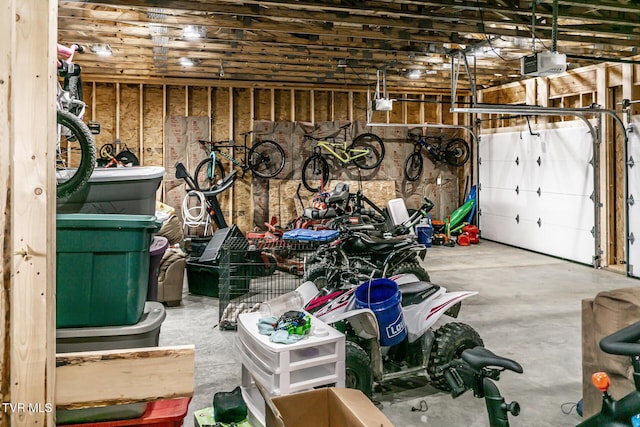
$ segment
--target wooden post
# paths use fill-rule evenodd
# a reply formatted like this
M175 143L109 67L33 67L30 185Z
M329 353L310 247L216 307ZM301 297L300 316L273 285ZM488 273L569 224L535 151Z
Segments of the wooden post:
M1 3L0 24L0 140L0 204L2 235L0 246L3 257L0 287L0 329L2 340L0 360L1 383L0 400L5 404L0 410L0 426L54 426L55 332L55 155L56 116L55 112L57 1L47 0L6 0Z

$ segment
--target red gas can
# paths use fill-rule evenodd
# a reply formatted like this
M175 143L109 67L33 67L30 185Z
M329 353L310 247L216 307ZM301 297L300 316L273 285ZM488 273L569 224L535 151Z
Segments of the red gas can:
M479 229L474 225L467 225L462 228L462 232L467 234L469 237L469 242L473 244L479 243Z

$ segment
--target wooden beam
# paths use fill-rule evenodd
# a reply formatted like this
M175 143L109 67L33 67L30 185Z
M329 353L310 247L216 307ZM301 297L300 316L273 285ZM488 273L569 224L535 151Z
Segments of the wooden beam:
M56 393L55 406L59 409L77 409L192 396L194 391L195 349L193 345L182 346L141 348L126 350L115 350L58 354L56 361Z
M54 413L44 409L54 401L55 321L55 216L56 184L55 180L56 124L55 102L56 92L56 34L57 0L10 0L2 2L0 40L0 75L1 113L0 133L3 137L0 202L3 206L3 254L1 303L5 325L3 339L2 402L33 406L12 412L2 410L3 424L9 420L12 427L54 426ZM44 410L37 412L34 405Z
M11 130L10 122L12 111L10 104L12 99L10 80L16 49L14 38L15 9L17 0L11 0L0 4L0 56L6 60L0 60L0 140L8 142L0 144L0 229L4 230L0 243L0 251L3 260L0 264L0 339L2 344L0 348L0 402L10 402L11 366L11 326L10 322L11 306L11 265L8 261L12 257L11 250L12 231L10 227L12 214L12 210L9 187L11 180L12 157L13 147L16 143ZM9 416L0 410L0 427L9 427L10 423Z

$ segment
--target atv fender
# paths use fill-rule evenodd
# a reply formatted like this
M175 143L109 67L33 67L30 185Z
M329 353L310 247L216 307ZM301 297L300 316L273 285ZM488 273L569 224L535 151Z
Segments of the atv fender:
M331 318L330 324L342 321L349 323L356 336L367 341L370 345L364 349L368 352L371 360L371 366L373 377L377 379L382 378L383 372L383 368L379 337L379 330L377 321L375 315L371 309L354 309L337 315Z
M458 304L463 300L478 293L474 291L446 292L446 289L441 287L439 295L432 303L424 306L419 304L403 308L403 315L405 323L408 327L409 342L413 342L424 334L430 328L435 324L442 315L447 313L450 308ZM450 313L452 317L456 317L459 310L459 306L458 309Z

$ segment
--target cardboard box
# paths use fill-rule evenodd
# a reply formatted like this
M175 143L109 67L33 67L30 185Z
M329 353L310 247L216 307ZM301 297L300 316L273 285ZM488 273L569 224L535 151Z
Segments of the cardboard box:
M393 427L391 421L359 390L344 388L335 388L331 387L302 392L281 396L266 399L266 427Z

